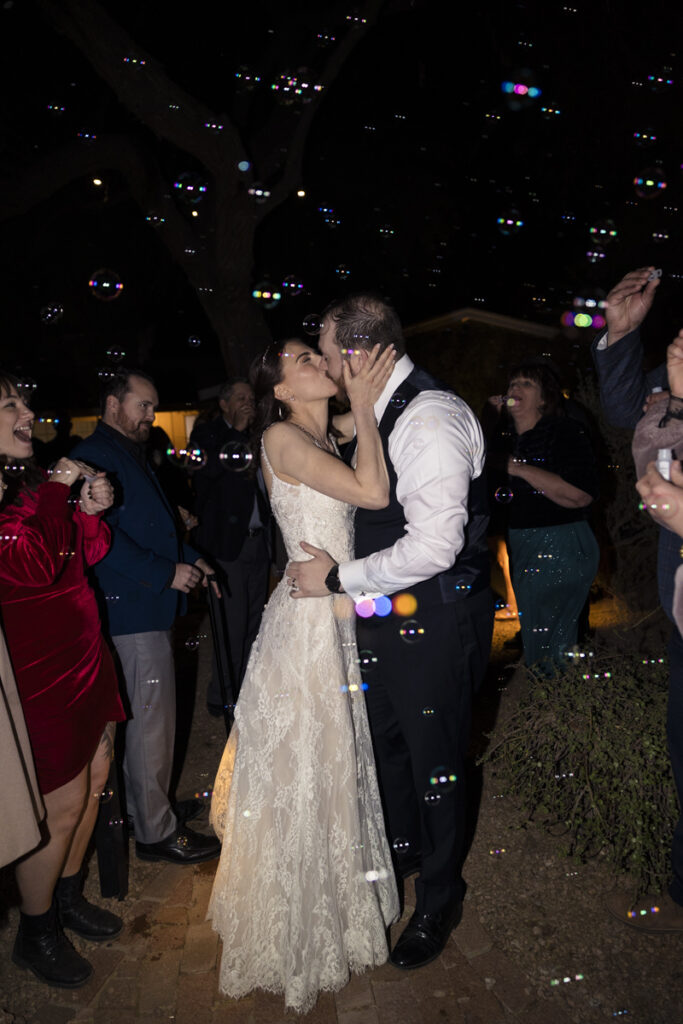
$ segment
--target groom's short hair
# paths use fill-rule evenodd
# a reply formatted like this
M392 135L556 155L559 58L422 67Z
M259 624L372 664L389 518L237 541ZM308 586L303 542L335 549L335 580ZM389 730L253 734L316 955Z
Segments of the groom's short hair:
M323 317L330 317L335 324L335 340L342 349L370 349L379 343L383 352L391 343L395 346L398 357L405 353L406 347L400 320L392 305L377 294L369 293L358 293L330 303L323 312Z

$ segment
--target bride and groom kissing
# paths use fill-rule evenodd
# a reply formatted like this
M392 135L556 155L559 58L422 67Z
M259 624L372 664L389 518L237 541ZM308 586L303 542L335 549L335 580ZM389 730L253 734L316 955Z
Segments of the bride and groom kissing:
M317 351L296 338L267 347L255 380L261 467L289 558L285 575L270 597L252 653L214 789L210 820L224 843L208 912L223 941L219 987L234 998L257 988L284 993L286 1006L305 1013L323 990L339 990L350 974L389 960L399 969L419 968L439 956L462 913L465 824L464 759L470 731L471 697L488 664L494 606L488 583L487 515L483 476L484 442L479 424L465 402L409 359L397 314L385 300L366 293L334 303L323 313ZM415 873L416 910L389 954L386 929L400 914L396 881ZM351 411L328 422L328 404L340 385L347 392ZM337 444L348 442L343 460Z

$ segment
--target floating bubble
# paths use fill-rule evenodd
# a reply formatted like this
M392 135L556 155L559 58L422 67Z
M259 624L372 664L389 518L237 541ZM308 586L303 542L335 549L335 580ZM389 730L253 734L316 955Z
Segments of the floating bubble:
M30 404L33 394L37 388L37 382L32 378L25 376L17 380L17 389L23 399L26 403Z
M542 105L540 109L543 117L547 120L554 120L561 115L561 110L558 105L553 103L551 104Z
M289 275L282 280L282 291L286 298L294 298L303 294L304 290L304 284L298 276L294 275Z
M93 794L94 797L99 800L100 803L103 804L109 803L112 799L114 795L114 790L111 788L105 788L103 791Z
M401 593L392 598L392 604L394 613L402 617L407 618L413 615L417 609L418 603L414 595L409 593Z
M390 224L385 223L379 227L379 233L383 238L388 239L394 238L396 234L395 228Z
M207 462L207 455L205 451L197 447L186 447L178 448L171 446L166 449L166 454L168 459L175 467L184 469L190 471L195 471L205 467Z
M665 65L658 69L647 75L647 84L653 92L660 94L668 91L673 86L673 72L671 66Z
M249 196L257 203L262 204L267 202L271 195L271 191L266 186L259 182L256 182L249 186L247 191Z
M317 313L309 313L303 319L302 324L304 331L308 334L312 336L319 334L322 328L322 318Z
M651 199L661 195L663 191L667 188L666 176L658 167L653 168L648 168L636 174L633 180L634 187L637 195L641 198L646 199Z
M407 853L411 847L408 838L398 837L392 841L392 847L395 853L399 855Z
M106 351L107 358L112 362L118 364L125 358L126 352L118 346L112 345Z
M103 381L114 377L117 371L112 367L99 367L96 372L99 379Z
M196 172L188 171L180 174L173 183L174 193L182 202L188 205L195 206L205 198L208 190L208 186L206 181L201 175Z
M404 642L408 644L414 644L424 640L425 631L424 627L415 619L409 619L404 622L399 629L399 635Z
M361 672L367 674L374 670L378 663L378 657L370 650L361 650L358 655L358 662Z
M64 310L62 306L55 303L49 303L41 308L39 315L42 323L48 325L56 323L62 318Z
M188 338L188 346L194 349L198 349L201 344L201 340L198 336L194 335L190 335Z
M656 134L650 130L644 131L634 131L633 136L634 142L641 148L649 148L655 144L657 140Z
M614 221L610 219L603 219L596 222L589 228L589 232L592 237L601 244L606 244L615 241L619 235Z
M350 278L351 274L351 270L347 265L343 264L339 264L335 269L335 273L337 277L340 281L346 281Z
M543 93L536 83L536 77L531 70L525 68L516 70L510 77L501 83L501 90L505 96L505 102L509 109L516 112L527 108Z
M111 301L120 296L124 286L120 276L113 270L106 268L100 268L93 273L88 282L92 295L101 301Z
M25 472L26 466L21 460L11 458L7 458L2 465L2 473L7 476L13 478L19 478Z
M271 309L276 307L280 302L282 298L282 291L267 281L262 281L255 286L252 291L252 298L265 309Z
M251 167L251 163L247 160L240 160L237 165L238 170L242 173L245 173L249 171Z
M61 116L65 111L65 106L61 104L57 103L51 103L46 106L47 111L54 115Z
M374 599L366 598L355 603L355 613L361 618L371 618L375 613L375 604Z
M652 241L658 244L660 244L668 242L670 238L668 231L664 230L660 230L656 231L653 231L651 235Z
M193 652L197 651L200 645L200 640L198 636L194 636L186 639L185 644L185 648L190 651Z
M317 33L316 38L317 45L321 48L326 48L336 42L336 36L326 30Z
M424 795L424 802L430 806L433 807L439 804L441 800L441 793L436 790L429 789Z
M443 796L453 790L457 781L457 777L450 767L443 766L438 766L431 771L429 779L429 784L433 791Z
M149 211L145 217L145 221L151 226L157 228L165 224L165 217L161 214L155 211Z
M434 707L424 707L422 710L423 717L430 717L434 716L435 712Z
M252 91L261 83L261 78L246 65L241 65L235 73L236 87L236 91L240 93L247 93Z
M293 72L286 72L280 75L271 85L271 90L275 93L277 101L284 105L305 104L310 103L315 96L323 91L324 86L316 80L317 76L309 69L302 67Z
M123 63L128 67L136 69L140 69L146 65L146 60L138 55L128 55L123 58Z
M87 143L91 143L95 141L97 137L95 132L88 129L82 129L77 132L77 137L82 141Z
M498 229L502 235L507 236L515 235L521 230L524 225L524 221L518 210L511 208L500 215L497 219L497 223Z
M390 404L393 408L400 409L404 408L407 404L407 400L404 396L400 395L394 395L390 400Z
M501 486L494 493L495 500L502 504L509 504L513 499L514 495L512 491L509 487Z
M253 454L247 443L240 441L232 441L225 444L219 453L220 464L230 471L241 472L249 468L253 460Z
M489 855L494 856L500 856L506 853L506 848L498 848L494 847L489 849Z
M589 262L595 264L599 263L606 258L606 251L600 246L596 246L586 251L586 256Z
M374 611L377 616L382 617L388 616L392 610L392 602L389 597L382 595L374 600Z

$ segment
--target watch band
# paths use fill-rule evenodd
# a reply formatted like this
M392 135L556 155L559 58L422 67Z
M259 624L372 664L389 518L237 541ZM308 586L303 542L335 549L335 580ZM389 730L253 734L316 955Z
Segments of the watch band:
M328 573L325 579L325 585L330 593L337 594L341 592L341 582L339 578L339 565L335 563Z

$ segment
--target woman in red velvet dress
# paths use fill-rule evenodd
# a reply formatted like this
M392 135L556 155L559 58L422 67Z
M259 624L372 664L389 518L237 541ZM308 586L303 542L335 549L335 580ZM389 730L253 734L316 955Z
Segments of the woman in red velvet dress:
M87 902L81 894L81 864L95 823L100 796L107 779L112 754L114 723L124 718L113 660L102 638L95 596L87 581L86 569L104 556L110 543L109 529L99 516L112 503L113 491L104 474L96 474L82 463L61 458L49 478L31 462L33 416L12 377L0 373L0 460L7 486L0 512L0 608L46 812L46 835L36 850L16 863L16 876L21 896L21 916L12 960L46 982L63 988L82 985L93 971L89 962L79 955L63 933L65 927L90 940L109 940L122 929L120 918ZM69 503L70 486L84 479L75 511Z

